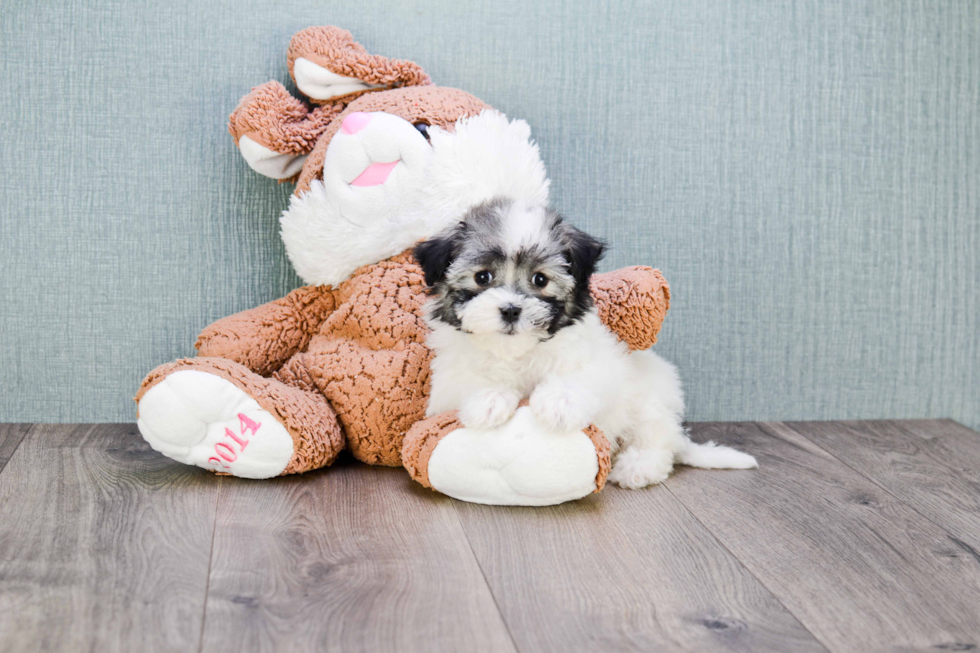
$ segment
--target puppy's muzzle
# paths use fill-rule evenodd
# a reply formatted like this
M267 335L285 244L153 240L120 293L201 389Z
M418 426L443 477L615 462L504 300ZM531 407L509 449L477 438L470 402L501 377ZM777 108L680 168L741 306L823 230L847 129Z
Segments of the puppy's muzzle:
M503 320L506 324L514 324L519 318L522 310L519 306L511 305L500 308L501 315Z

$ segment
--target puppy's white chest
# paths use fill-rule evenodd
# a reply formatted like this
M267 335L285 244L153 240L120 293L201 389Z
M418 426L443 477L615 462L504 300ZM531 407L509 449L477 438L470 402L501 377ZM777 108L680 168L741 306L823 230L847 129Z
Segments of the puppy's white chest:
M539 385L550 376L568 374L580 368L582 363L581 358L575 355L564 355L559 347L554 347L552 341L536 344L531 350L520 356L509 358L497 358L488 364L488 369L496 368L494 375L509 386L526 397Z

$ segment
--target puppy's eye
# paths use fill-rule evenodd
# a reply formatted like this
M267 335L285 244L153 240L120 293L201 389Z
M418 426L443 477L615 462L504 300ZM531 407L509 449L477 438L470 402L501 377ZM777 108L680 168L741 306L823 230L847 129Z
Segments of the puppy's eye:
M477 272L474 276L474 278L477 284L481 286L486 286L493 280L493 276L492 272L485 270Z
M428 132L429 128L429 125L423 122L418 122L413 125L422 135L427 140L431 140Z
M547 276L542 273L538 272L532 276L531 281L533 285L539 288L543 288L548 285L549 280Z

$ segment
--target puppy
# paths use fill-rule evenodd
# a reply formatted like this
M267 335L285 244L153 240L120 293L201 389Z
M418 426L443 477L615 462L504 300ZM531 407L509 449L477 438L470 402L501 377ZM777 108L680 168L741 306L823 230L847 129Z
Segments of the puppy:
M726 447L691 443L682 424L684 405L680 382L675 367L650 351L632 352L602 323L592 303L588 282L605 250L605 244L565 222L554 210L500 198L473 207L459 223L414 249L431 291L426 311L433 357L428 416L457 408L461 422L468 428L490 429L505 423L515 413L521 400L529 398L530 410L542 427L561 432L577 432L592 423L604 432L613 446L614 461L609 480L623 487L639 488L665 480L676 462L710 468L749 468L757 466L753 457Z

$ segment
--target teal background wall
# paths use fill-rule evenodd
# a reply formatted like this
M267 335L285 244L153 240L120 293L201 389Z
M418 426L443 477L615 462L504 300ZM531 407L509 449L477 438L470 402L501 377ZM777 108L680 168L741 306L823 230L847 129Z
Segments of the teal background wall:
M949 417L980 428L980 4L974 0L728 0L582 3L559 0L390 2L168 1L2 2L0 6L0 123L0 421L133 421L133 395L143 375L159 363L192 354L197 331L215 319L278 297L298 285L277 236L277 220L291 189L250 172L226 132L225 120L241 95L263 80L288 78L285 55L290 35L307 25L334 24L348 28L370 51L419 61L439 84L461 88L530 123L552 176L555 203L571 220L614 244L605 268L647 263L663 269L675 297L657 350L678 364L687 385L691 420Z

